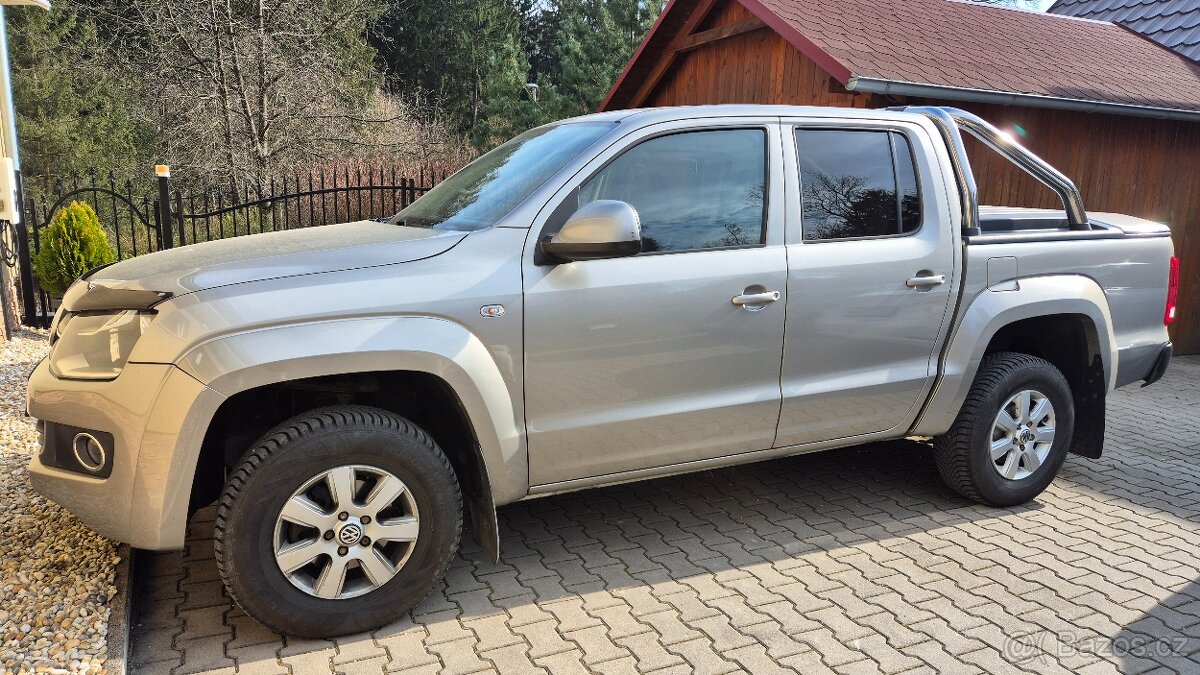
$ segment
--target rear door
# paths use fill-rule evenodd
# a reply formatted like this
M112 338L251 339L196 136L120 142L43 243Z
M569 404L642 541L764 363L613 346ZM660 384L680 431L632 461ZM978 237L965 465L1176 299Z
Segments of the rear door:
M956 262L961 241L953 234L941 166L925 128L902 122L858 120L837 126L825 122L785 125L785 151L789 190L787 327L782 375L782 407L777 446L785 446L879 433L904 431L935 377L939 338L950 322L951 299L956 290Z
M775 117L675 122L636 132L603 155L573 184L545 209L565 216L592 199L617 199L631 204L639 213L643 228L644 253L625 258L539 266L533 259L537 238L558 228L535 224L525 255L525 388L531 484L544 485L664 467L771 447L779 415L786 262L782 229L783 178L779 168L780 138ZM777 291L779 300L753 305L734 304L735 296Z

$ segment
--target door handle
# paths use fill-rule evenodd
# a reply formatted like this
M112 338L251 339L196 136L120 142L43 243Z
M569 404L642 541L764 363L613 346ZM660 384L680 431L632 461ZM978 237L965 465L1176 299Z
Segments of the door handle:
M734 305L738 305L750 310L755 310L760 309L765 305L779 300L781 296L780 291L765 291L761 292L744 294L733 297L731 301Z
M915 276L906 280L906 286L916 289L929 288L946 283L946 275L925 275L923 276Z

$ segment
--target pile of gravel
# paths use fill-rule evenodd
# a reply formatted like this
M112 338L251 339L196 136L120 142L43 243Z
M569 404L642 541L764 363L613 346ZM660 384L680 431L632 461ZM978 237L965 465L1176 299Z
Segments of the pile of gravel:
M70 513L32 492L27 465L38 444L34 422L24 415L25 384L29 373L48 350L45 332L23 331L6 343L0 341L0 599L0 673L50 672L100 673L107 655L108 600L115 594L115 567L118 560L114 543L94 533Z

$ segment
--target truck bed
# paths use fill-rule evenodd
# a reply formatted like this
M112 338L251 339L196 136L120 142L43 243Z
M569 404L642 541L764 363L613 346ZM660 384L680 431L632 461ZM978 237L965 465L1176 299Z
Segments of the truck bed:
M1166 271L1172 251L1168 227L1158 223L1120 214L1088 212L1089 230L1071 230L1063 213L1057 210L980 206L981 233L968 238L964 299L969 301L1005 279L996 276L995 260L1008 259L1019 280L1050 275L1076 275L1094 280L1103 290L1111 310L1111 325L1119 352L1117 386L1141 379L1151 367L1162 346L1162 315L1166 290ZM1062 240L1062 245L1045 245Z
M1170 233L1167 227L1158 223L1120 214L1110 213L1088 212L1089 230L1072 230L1066 215L1062 210L989 206L980 205L979 209L981 234L970 237L969 241L973 243L999 243L1033 241L1119 238L1134 237L1167 237Z

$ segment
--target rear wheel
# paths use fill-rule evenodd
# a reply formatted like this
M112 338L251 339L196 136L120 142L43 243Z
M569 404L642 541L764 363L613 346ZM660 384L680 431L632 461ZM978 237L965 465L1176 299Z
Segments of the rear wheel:
M1068 383L1057 368L1043 359L1022 353L998 352L985 357L965 402L951 429L944 435L935 439L934 452L938 470L946 484L966 497L994 506L1009 506L1024 503L1036 497L1050 484L1064 461L1071 442L1074 418L1073 401Z
M444 454L427 434L403 418L382 410L361 406L340 406L307 412L277 427L246 455L230 477L220 500L216 520L216 556L219 569L232 597L250 616L279 632L306 637L332 636L376 628L402 615L419 603L443 574L458 547L462 518L461 497L455 475Z

